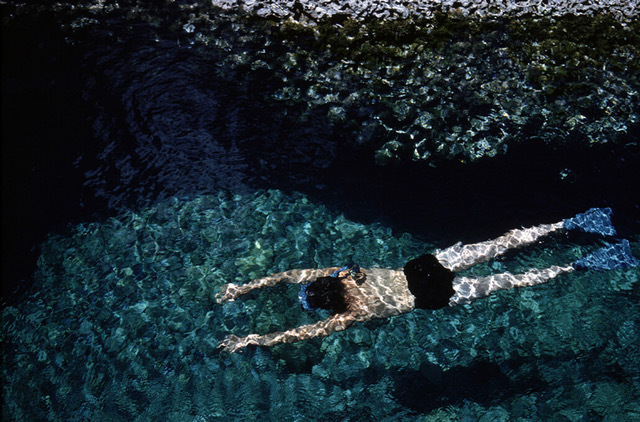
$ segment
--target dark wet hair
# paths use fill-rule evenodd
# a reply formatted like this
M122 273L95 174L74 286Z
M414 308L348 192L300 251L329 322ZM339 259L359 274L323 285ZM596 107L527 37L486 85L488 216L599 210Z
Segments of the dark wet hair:
M347 311L347 303L345 297L345 287L340 277L320 277L308 285L306 289L306 299L309 306L313 308L319 308L333 311L336 313L341 313Z

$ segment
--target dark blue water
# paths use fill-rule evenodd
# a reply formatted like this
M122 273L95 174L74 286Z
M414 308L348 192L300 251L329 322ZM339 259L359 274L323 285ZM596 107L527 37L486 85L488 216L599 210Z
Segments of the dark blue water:
M3 4L3 37L3 295L9 304L3 316L5 400L2 414L14 419L153 419L170 413L174 419L241 420L299 419L321 414L324 420L357 420L454 416L474 420L545 419L561 413L570 420L638 417L637 271L567 277L554 285L489 299L466 309L424 312L359 326L326 339L221 357L214 347L226 333L265 332L310 322L315 316L302 313L295 302L296 292L281 287L222 308L211 299L223 281L242 281L290 268L338 265L355 258L362 266L396 267L424 251L454 243L484 240L515 227L558 221L593 206L612 206L619 235L630 239L637 256L640 221L636 104L625 110L627 129L589 145L563 127L554 131L553 120L502 128L529 141L508 143L508 153L471 160L467 154L417 162L402 155L385 166L375 165L382 147L405 127L397 105L383 105L401 88L376 87L345 73L337 77L331 51L318 51L312 36L281 38L264 24L220 15L199 38L181 27L186 16L172 6L136 19L117 11L100 17L98 24L76 25L84 13L39 9L23 14ZM492 272L566 263L597 247L600 240L586 235L551 240L482 270ZM281 97L291 90L308 91L326 77L326 95L372 97L342 109L310 95L309 104ZM471 101L438 124L442 132L469 119L468 112L491 114ZM617 99L624 104L639 88L637 67L616 72L628 78ZM291 67L279 66L302 45L314 59ZM484 40L497 49L509 42L509 33L492 30ZM466 95L455 78L439 87L458 99ZM462 41L443 46L460 66ZM562 97L548 96L548 102L529 106L555 108ZM497 76L510 65L491 61ZM369 131L373 115L385 123ZM609 89L604 76L593 85Z

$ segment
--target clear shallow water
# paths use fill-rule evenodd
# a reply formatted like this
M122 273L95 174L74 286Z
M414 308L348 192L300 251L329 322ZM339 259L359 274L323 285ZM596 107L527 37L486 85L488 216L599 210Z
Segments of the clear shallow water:
M47 418L57 420L153 420L161 415L172 420L268 420L297 419L328 420L421 420L425 415L438 419L505 420L580 419L631 420L639 416L638 270L572 274L535 288L503 292L468 306L431 312L419 311L385 320L359 325L323 339L223 356L216 351L217 342L227 334L265 333L312 322L327 315L303 311L297 300L297 286L281 286L247 295L234 303L218 306L213 297L223 282L241 282L270 273L298 267L324 267L354 259L363 266L396 267L433 246L405 233L395 233L385 225L356 223L299 194L265 191L247 195L225 193L188 200L171 200L105 222L77 225L69 236L53 236L44 244L33 297L3 312L3 333L6 346L3 413L19 420ZM569 262L602 244L588 236L562 236L473 270L477 273L515 271ZM632 237L633 253L639 254L640 241Z
M638 417L638 271L575 274L534 289L505 292L465 308L411 314L358 326L325 339L220 357L214 347L226 333L268 332L305 323L324 315L302 313L295 288L277 287L220 308L211 298L220 285L291 268L339 265L353 258L362 266L398 267L423 251L457 242L483 240L514 227L555 221L596 205L612 205L621 234L630 239L637 257L640 228L637 189L637 73L630 42L621 42L606 61L610 74L572 63L569 74L528 75L513 56L493 56L524 36L510 25L450 28L456 36L430 41L418 29L394 39L397 29L383 26L357 53L363 67L355 69L342 40L300 32L275 31L268 25L225 16L216 19L196 13L197 32L183 29L194 16L170 7L160 13L122 8L104 14L79 8L70 12L62 7L60 12L36 10L8 21L15 60L3 80L7 91L13 174L12 214L2 222L17 233L11 247L28 238L26 249L52 233L39 252L37 269L16 253L19 270L34 274L34 285L3 311L3 414L14 419L154 419L158 414L177 420L307 419L321 414L323 420L416 419L423 417L462 419L618 419ZM475 270L482 274L568 263L599 246L597 238L573 236L554 239ZM509 147L489 160L467 161L489 155L475 147L476 137L461 126L474 113L484 115ZM546 48L526 50L543 62L560 60L564 52L541 40ZM417 162L411 160L412 142L428 135L434 138ZM415 125L432 124L411 114L424 109L441 117L431 129ZM433 99L416 103L422 86L434 88ZM568 51L599 55L587 41ZM544 76L552 79L549 96L537 93ZM589 119L582 125L567 123L580 112ZM481 87L484 79L501 82L488 92ZM374 166L384 153L391 167ZM429 73L410 63L429 63ZM615 45L616 32L604 38Z

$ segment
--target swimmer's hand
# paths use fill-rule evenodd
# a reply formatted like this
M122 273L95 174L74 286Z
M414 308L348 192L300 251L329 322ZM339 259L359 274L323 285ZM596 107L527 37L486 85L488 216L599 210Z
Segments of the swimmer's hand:
M220 291L215 295L217 303L223 303L233 301L239 297L243 292L240 286L234 283L230 283L222 286Z
M258 338L259 336L255 334L252 334L241 338L234 335L230 335L220 342L217 348L223 352L234 353L244 348L249 345L259 345Z

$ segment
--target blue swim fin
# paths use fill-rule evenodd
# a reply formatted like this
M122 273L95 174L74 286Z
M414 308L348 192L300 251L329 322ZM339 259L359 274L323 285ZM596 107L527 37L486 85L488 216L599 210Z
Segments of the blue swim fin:
M612 212L611 208L592 208L585 212L578 214L574 217L563 220L563 228L568 230L577 229L587 232L600 234L606 236L616 236L616 231L611 222L611 217Z
M606 270L631 268L636 266L640 263L631 253L630 245L628 240L622 240L620 243L602 248L587 256L573 263L574 268L579 269L583 269Z

